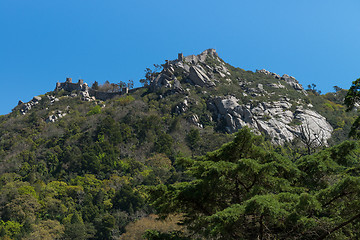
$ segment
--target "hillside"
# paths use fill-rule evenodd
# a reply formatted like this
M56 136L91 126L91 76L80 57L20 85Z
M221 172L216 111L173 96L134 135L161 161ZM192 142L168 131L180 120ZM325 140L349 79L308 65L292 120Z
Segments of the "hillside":
M280 76L265 70L253 72L233 67L220 58L212 48L198 55L184 56L180 53L176 60L168 61L157 71L147 69L143 88L129 89L122 84L90 87L84 81L57 83L55 90L36 97L28 103L19 103L9 115L0 116L0 214L1 236L16 239L58 238L71 239L116 239L126 231L125 227L134 220L148 217L156 210L146 202L149 187L161 184L167 185L192 180L193 176L184 173L185 166L176 164L176 160L189 157L199 156L218 149L224 144L233 140L235 132L248 126L255 134L267 140L265 145L293 161L301 161L302 157L317 152L328 146L333 146L345 140L355 116L355 112L345 112L343 101L347 91L342 89L321 96L315 89L304 89L295 78L286 75Z

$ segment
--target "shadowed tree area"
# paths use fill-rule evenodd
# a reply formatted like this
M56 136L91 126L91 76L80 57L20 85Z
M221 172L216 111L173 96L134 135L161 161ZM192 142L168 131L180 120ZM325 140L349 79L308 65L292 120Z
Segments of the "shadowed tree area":
M294 162L274 152L260 136L253 135L249 129L242 129L236 135L235 139L218 150L196 158L179 160L177 163L186 169L191 181L172 184L168 185L162 184L152 188L150 192L151 202L162 216L174 213L183 213L183 222L194 235L208 239L356 239L360 237L359 226L360 214L359 195L360 191L359 162L360 150L357 142L344 142L337 146L301 158ZM148 233L148 239L158 239L156 233ZM178 239L179 235L172 237L168 234L166 239Z

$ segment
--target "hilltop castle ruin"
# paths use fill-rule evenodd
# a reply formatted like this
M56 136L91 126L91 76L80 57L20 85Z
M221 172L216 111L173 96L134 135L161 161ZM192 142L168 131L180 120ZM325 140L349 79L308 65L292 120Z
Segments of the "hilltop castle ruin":
M96 98L104 101L111 98L128 93L130 88L126 87L122 88L121 91L115 92L106 92L93 89L89 87L87 83L86 83L81 79L79 79L77 83L73 83L71 78L66 78L66 81L61 83L57 81L55 91L65 90L66 91L70 92L74 91L78 91L82 92L82 95Z

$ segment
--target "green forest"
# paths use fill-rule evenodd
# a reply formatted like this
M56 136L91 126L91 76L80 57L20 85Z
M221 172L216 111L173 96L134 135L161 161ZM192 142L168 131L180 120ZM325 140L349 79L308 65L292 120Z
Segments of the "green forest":
M162 88L151 91L149 87L143 87L106 101L83 101L77 92L53 91L40 96L41 100L27 114L22 114L20 105L14 108L12 113L0 117L0 239L146 239L151 240L174 239L360 239L360 145L358 141L360 124L356 109L360 96L360 80L356 80L348 91L337 87L333 93L322 94L310 86L303 101L311 105L329 121L334 130L328 145L306 146L298 139L283 145L274 145L269 137L245 127L233 134L223 130L224 121L215 121L207 105L208 96L215 93L220 94L231 90L231 85L219 85L204 92L204 88L181 82L187 93L170 93ZM261 81L274 81L270 77L226 65L234 79L246 79L255 86ZM188 110L182 114L173 110L183 101L184 96L190 96ZM54 122L44 121L52 114L60 110L65 114ZM299 97L299 93L285 87L276 91ZM202 126L196 126L188 120L196 113ZM148 77L156 77L157 73L147 70ZM176 78L186 80L180 72ZM241 101L246 102L249 97L243 97ZM240 91L235 84L234 91ZM59 101L51 101L55 96Z

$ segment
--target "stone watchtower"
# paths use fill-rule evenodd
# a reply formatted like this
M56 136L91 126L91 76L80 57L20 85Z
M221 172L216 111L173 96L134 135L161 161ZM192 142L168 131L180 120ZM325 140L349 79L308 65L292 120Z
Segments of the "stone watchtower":
M183 61L184 58L183 53L178 53L178 61Z
M125 87L121 89L121 93L123 94L127 94L129 92L129 88L127 87Z
M84 83L83 79L79 79L78 84L79 85L83 85Z
M66 78L66 83L72 83L72 78Z

